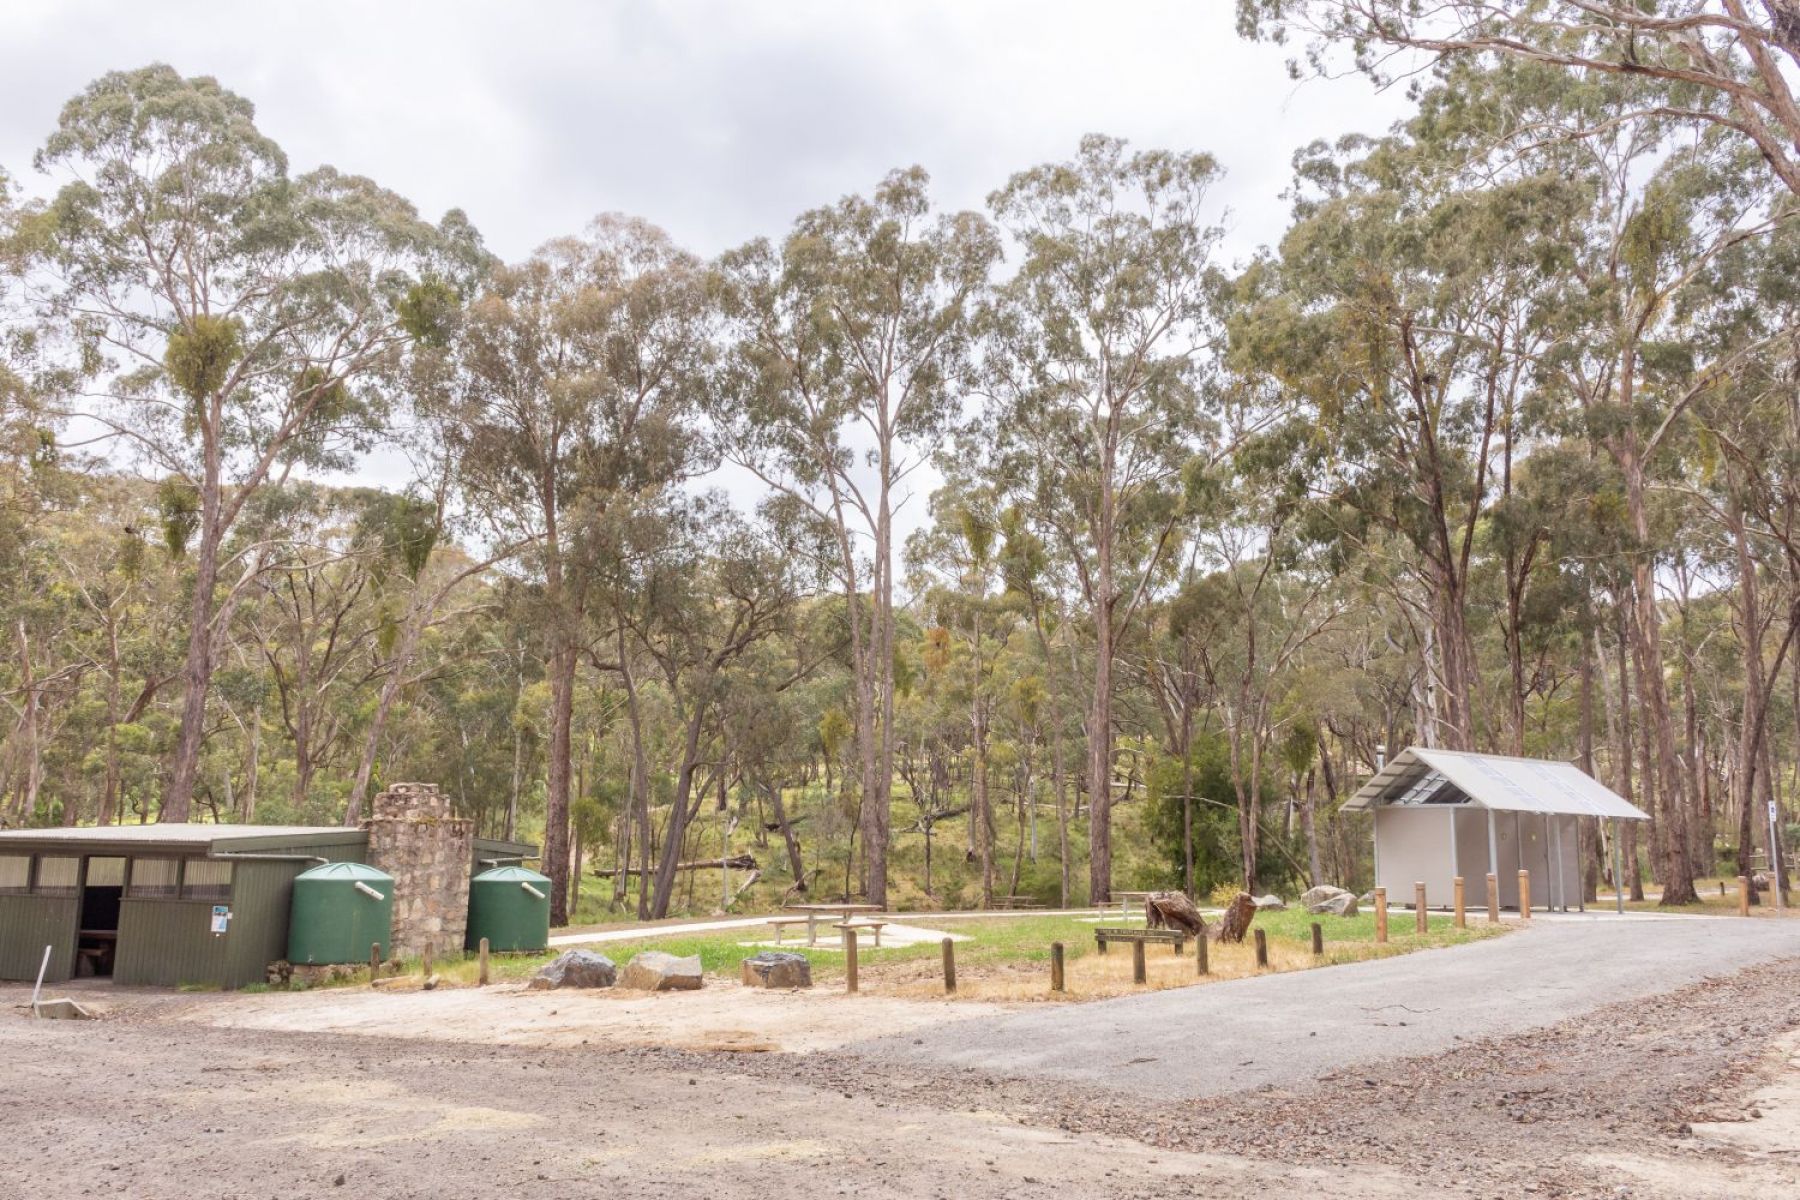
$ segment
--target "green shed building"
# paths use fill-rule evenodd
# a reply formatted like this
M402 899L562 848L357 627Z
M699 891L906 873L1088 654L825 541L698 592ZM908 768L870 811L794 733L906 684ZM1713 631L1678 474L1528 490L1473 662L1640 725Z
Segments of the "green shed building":
M172 823L0 831L0 979L33 980L49 946L48 982L99 974L122 984L242 986L264 980L268 964L286 955L294 877L324 862L366 862L369 833L355 828ZM469 874L537 856L534 846L476 838Z

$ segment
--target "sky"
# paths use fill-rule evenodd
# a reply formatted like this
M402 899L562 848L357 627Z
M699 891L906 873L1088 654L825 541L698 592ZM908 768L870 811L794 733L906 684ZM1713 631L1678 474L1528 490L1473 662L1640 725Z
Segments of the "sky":
M693 251L709 255L760 235L779 236L800 212L870 188L893 167L925 165L943 208L975 208L1014 171L1070 156L1083 133L1106 132L1143 147L1211 151L1228 173L1217 194L1232 262L1281 236L1292 152L1313 139L1383 130L1407 110L1403 95L1378 93L1362 78L1292 81L1284 48L1243 42L1235 35L1232 0L886 0L701 0L490 3L314 0L301 4L7 0L0 7L0 163L30 192L49 188L29 165L65 101L102 72L166 61L187 75L210 74L257 105L259 127L284 147L296 172L327 163L407 195L428 218L461 207L497 254L512 260L610 210L648 217Z

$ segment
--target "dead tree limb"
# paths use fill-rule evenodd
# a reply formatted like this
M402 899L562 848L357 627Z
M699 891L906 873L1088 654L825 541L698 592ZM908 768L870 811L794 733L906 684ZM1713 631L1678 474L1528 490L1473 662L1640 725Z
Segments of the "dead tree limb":
M1242 943L1249 930L1257 910L1254 898L1240 891L1231 901L1219 923L1209 928L1207 934L1210 939L1220 942Z
M1152 929L1168 928L1178 930L1191 936L1200 935L1206 928L1203 918L1191 899L1180 891L1162 891L1149 894L1145 899L1145 910L1148 927Z
M732 870L755 871L760 870L760 864L753 856L745 854L731 857L689 861L677 863L673 869L679 871L728 868ZM635 876L656 874L654 869L647 870L639 867L623 867L619 868L597 868L592 872L596 877L609 878L622 874Z

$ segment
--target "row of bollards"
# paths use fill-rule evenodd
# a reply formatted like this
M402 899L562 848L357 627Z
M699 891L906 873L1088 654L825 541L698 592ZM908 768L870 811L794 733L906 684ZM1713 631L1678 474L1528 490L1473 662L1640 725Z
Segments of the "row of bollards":
M852 993L859 991L858 943L854 929L844 931L846 991ZM1050 985L1053 993L1066 991L1066 952L1064 943L1055 942L1050 945ZM953 938L945 937L941 943L942 973L945 994L954 994L958 989ZM1383 944L1389 941L1387 888L1374 888L1375 941ZM1423 936L1428 930L1426 883L1416 881L1414 901L1415 931ZM1467 928L1465 880L1459 876L1453 879L1454 923L1457 928ZM1146 945L1142 942L1133 942L1133 982L1141 985L1147 982ZM1195 939L1196 976L1204 977L1210 973L1209 944L1204 932ZM1265 930L1255 928L1252 932L1257 968L1266 969L1270 964ZM1486 876L1489 923L1499 923L1497 877L1491 873ZM1310 953L1316 958L1325 955L1323 925L1314 921L1310 926ZM1529 871L1519 871L1522 917L1529 919ZM487 983L487 942L482 939L481 982Z
M859 989L858 944L854 930L845 930L844 935L846 993L855 994ZM1050 947L1051 991L1060 993L1066 990L1066 952L1064 942L1053 942ZM945 936L940 944L944 990L946 994L955 994L957 987L954 940ZM1196 975L1202 977L1210 973L1209 942L1202 933L1195 940ZM1144 942L1133 942L1133 977L1135 984L1147 983L1147 967ZM1257 967L1268 968L1269 960L1266 933L1260 929L1252 930ZM1323 956L1323 928L1316 922L1311 925L1311 945L1313 956ZM487 983L487 942L482 940L481 983Z
M1389 936L1387 888L1377 887L1373 889L1377 943L1387 943ZM1427 887L1423 881L1416 881L1414 899L1415 932L1422 935L1428 932ZM1456 928L1467 928L1465 878L1458 876L1453 879L1453 921ZM1497 875L1490 873L1486 874L1487 918L1490 925L1500 922ZM1530 920L1530 875L1528 870L1519 870L1518 875L1521 920Z

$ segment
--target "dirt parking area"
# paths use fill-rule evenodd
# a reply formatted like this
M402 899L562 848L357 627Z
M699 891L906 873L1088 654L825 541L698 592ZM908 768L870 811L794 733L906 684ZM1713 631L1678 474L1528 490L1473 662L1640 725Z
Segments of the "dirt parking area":
M97 1022L33 1022L18 1009L23 990L0 990L0 1196L125 1196L159 1200L349 1194L386 1197L766 1196L771 1190L868 1197L1282 1197L1319 1194L1349 1200L1431 1196L1738 1197L1791 1192L1800 1126L1800 961L1788 960L1520 1035L1470 1040L1436 1056L1394 1059L1298 1087L1168 1103L1043 1079L867 1059L855 1042L897 1021L983 1020L980 1006L867 997L761 995L713 985L700 994L605 999L504 989L434 993L336 992L191 996L92 989ZM1182 1047L1193 1054L1238 1053L1224 1028L1214 1043ZM680 1017L688 1041L658 1043Z
M212 995L162 1007L165 1018L218 1027L273 1032L345 1033L477 1043L567 1047L588 1045L651 1046L726 1052L807 1052L833 1048L882 1033L902 1034L917 1028L990 1016L1008 1007L984 1002L903 999L867 993L848 998L833 990L775 991L744 987L728 981L710 980L698 992L648 993L621 989L534 991L519 984L482 988L398 991L345 988L238 996Z

